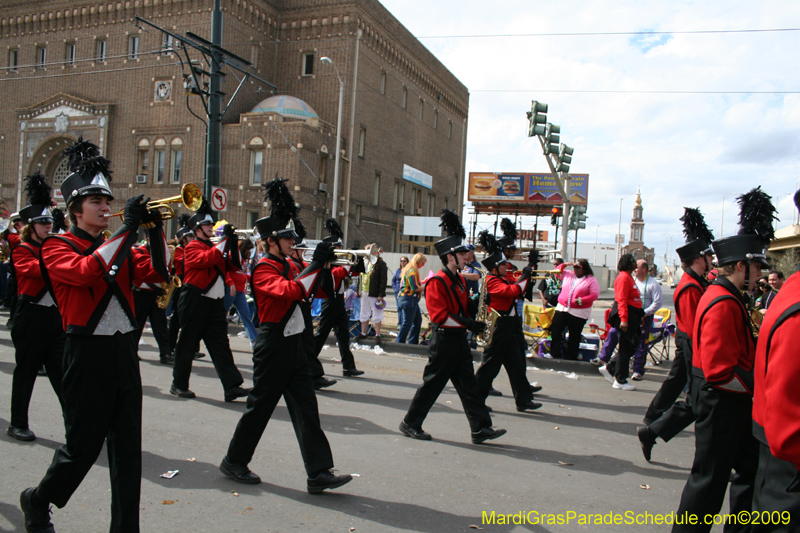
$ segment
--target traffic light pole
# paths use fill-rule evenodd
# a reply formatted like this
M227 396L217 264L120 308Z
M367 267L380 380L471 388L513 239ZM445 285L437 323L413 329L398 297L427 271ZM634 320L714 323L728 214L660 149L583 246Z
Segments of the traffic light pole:
M566 260L568 243L567 240L567 231L570 206L569 193L571 176L567 173L560 173L556 171L556 167L548 153L545 157L552 173L563 200L561 226L562 224L562 240L560 244L560 250L561 258ZM543 138L537 134L537 137L543 150L545 149L545 144ZM557 233L554 241L557 241Z
M210 79L208 103L208 135L206 149L206 179L204 185L204 195L207 199L211 199L211 190L220 184L222 118L221 114L223 95L221 91L223 74L221 73L220 60L220 53L212 48L211 52ZM221 0L215 0L211 18L211 44L222 47L222 23Z

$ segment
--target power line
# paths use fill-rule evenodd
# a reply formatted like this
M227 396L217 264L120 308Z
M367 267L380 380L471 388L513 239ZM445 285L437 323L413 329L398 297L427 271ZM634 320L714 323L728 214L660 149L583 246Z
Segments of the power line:
M674 31L634 31L612 32L581 32L547 33L511 34L483 34L461 35L442 35L420 36L414 37L418 39L464 38L487 38L510 37L559 37L563 36L567 37L582 36L621 36L652 35L684 35L707 34L755 33L782 32L789 32L800 31L800 28L773 28L769 29L744 29L722 30L696 30Z
M701 91L679 90L597 90L543 89L472 89L469 93L590 93L613 94L701 94L715 95L726 94L765 94L770 95L793 94L800 94L800 91Z

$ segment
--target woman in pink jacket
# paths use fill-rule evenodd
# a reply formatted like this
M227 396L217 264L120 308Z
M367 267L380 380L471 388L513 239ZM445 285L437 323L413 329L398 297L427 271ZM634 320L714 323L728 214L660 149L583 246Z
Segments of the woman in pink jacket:
M595 277L587 259L580 259L574 263L563 263L557 267L562 273L562 286L551 327L552 338L550 352L554 358L562 358L562 339L565 328L569 333L569 340L566 352L563 353L563 359L578 360L579 346L583 328L590 315L593 304L599 295L599 283ZM572 266L572 270L563 270L567 266Z

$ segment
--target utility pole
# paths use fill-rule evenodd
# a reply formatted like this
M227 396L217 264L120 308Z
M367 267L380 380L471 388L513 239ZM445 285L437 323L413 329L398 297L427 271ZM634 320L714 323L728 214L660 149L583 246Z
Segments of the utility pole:
M221 153L222 100L224 95L221 91L224 74L221 71L220 61L222 60L221 54L211 47L210 84L210 93L208 99L208 139L206 147L206 178L203 190L205 198L210 199L212 187L219 186L220 182ZM211 44L215 47L222 47L222 23L221 0L215 0L211 18Z

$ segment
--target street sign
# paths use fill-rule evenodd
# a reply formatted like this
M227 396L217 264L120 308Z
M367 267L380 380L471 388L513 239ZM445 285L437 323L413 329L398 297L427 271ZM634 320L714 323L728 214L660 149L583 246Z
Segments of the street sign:
M226 189L218 187L214 187L211 191L211 198L210 200L211 206L214 211L222 212L227 211L228 198L228 194Z

